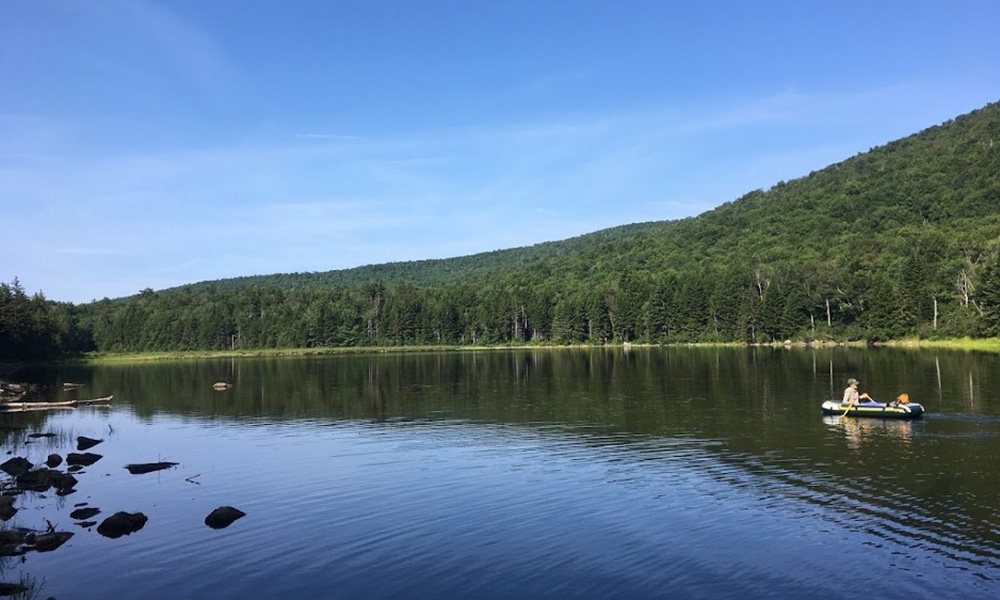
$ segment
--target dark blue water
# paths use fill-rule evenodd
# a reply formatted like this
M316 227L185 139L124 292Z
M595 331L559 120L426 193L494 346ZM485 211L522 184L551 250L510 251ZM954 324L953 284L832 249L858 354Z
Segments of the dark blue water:
M24 494L16 501L20 511L6 526L54 527L77 533L63 548L4 561L2 581L33 580L42 598L600 598L857 598L993 598L1000 592L1000 382L997 356L865 350L618 349L214 361L42 371L24 375L44 382L83 381L80 398L116 394L113 407L4 416L5 450L39 463L51 452L67 453L78 435L103 438L100 461L80 475L75 495ZM921 422L860 421L820 415L821 400L839 395L848 376L859 376L876 399L906 391L931 413ZM142 512L150 518L143 530L116 540L76 526L68 513L82 501L102 509L97 521L119 510ZM212 508L232 504L248 515L224 530L211 530L202 522ZM178 461L176 469L130 476L125 463ZM25 445L32 430L57 433ZM223 393L210 389L220 379L235 385ZM52 386L50 398L71 397Z

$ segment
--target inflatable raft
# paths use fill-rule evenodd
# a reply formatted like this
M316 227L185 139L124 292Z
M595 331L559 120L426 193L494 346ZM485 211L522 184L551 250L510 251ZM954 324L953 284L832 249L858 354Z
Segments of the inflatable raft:
M822 411L824 415L837 415L844 416L895 419L911 419L920 418L924 412L924 408L919 404L910 402L905 404L894 405L868 401L851 406L832 400L822 403Z

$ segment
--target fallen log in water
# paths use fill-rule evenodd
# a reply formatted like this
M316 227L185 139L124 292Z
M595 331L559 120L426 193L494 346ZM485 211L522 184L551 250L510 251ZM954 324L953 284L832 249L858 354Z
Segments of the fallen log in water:
M77 400L54 402L10 402L0 403L0 412L6 412L36 410L44 410L64 408L73 408L84 405L94 405L111 404L114 395L107 397L83 400Z

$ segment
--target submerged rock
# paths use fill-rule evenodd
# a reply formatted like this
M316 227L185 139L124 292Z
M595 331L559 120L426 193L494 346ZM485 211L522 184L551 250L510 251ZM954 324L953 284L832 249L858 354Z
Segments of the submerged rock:
M0 469L13 477L17 477L29 471L34 466L33 463L22 457L14 457L0 464Z
M32 438L45 438L54 437L57 435L54 433L32 433L27 435L27 437Z
M98 533L106 537L114 539L133 533L142 529L149 519L141 512L133 513L128 513L121 511L105 519L97 528Z
M77 450L81 451L85 451L103 442L103 439L95 439L82 436L77 437Z
M98 523L95 521L81 521L76 523L76 525L77 525L84 528L88 528L92 527Z
M124 467L132 474L143 474L167 469L180 464L175 462L158 462L154 463L129 464Z
M69 453L66 457L66 461L68 465L74 465L91 466L103 457L101 454L87 453Z
M212 511L205 519L205 524L214 529L221 529L227 527L235 521L245 516L245 513L230 506L222 506Z

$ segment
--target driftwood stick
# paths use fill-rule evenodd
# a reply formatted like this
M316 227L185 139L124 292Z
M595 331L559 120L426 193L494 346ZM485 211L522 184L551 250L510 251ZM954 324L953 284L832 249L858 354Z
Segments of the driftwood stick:
M7 402L0 404L0 412L22 411L33 410L44 410L64 408L73 408L84 405L103 404L108 404L112 402L113 395L108 397L85 400L77 400L54 402Z

